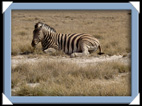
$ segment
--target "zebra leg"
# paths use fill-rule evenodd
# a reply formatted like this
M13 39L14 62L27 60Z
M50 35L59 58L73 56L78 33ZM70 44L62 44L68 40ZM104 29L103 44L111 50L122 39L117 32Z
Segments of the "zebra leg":
M77 57L88 56L89 54L89 52L84 52L80 53L74 52L76 53L72 53L70 57L72 58Z
M70 57L72 58L75 57L88 56L89 54L87 46L83 43L81 46L82 53L77 53L79 52L72 53Z
M56 49L52 48L48 48L48 49L42 51L47 54L52 54L56 52Z

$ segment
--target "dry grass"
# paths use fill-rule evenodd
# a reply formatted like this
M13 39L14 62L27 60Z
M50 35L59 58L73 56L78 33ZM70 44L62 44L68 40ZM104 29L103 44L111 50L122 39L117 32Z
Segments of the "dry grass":
M80 67L74 63L67 63L63 62L59 63L55 61L48 63L50 62L40 61L42 62L21 64L15 67L12 67L11 85L12 89L12 95L29 96L130 96L131 94L130 64L128 65L118 62L102 62L94 66L90 65L91 66ZM26 54L28 58L31 58L45 56L48 58L48 56L67 56L62 51L58 51L53 53L48 54L44 54L41 49L40 43L35 50L31 47L31 43L33 35L34 25L40 21L45 23L55 28L57 32L64 33L87 33L92 35L99 39L103 50L106 55L126 55L131 52L131 48L130 44L131 40L131 16L127 14L131 11L90 11L85 10L79 11L56 10L46 11L12 10L12 21L11 50L12 55ZM36 83L40 85L33 87L27 84L36 84ZM89 56L96 56L98 53L93 53Z
M42 62L37 62L37 63L33 65L28 63L26 64L22 64L14 68L12 68L12 88L19 86L19 90L15 92L12 92L12 95L16 95L25 96L23 95L32 96L103 96L129 96L131 95L130 90L131 92L130 81L130 75L127 75L123 77L119 81L116 77L121 73L129 73L131 69L129 65L125 65L121 63L115 62L109 62L101 63L95 66L91 66L81 67L73 63L64 63L66 62L59 63L55 61L49 62L44 62L46 61ZM26 84L32 83L39 83L40 85L41 86L31 87Z
M93 35L100 40L103 49L106 54L111 55L118 54L122 54L122 55L130 52L131 51L130 47L131 33L131 16L128 14L130 11L101 11L86 11L88 10L80 11L55 10L47 11L32 11L26 10L28 11L18 10L13 10L12 13L12 55L16 55L20 53L27 52L31 52L32 50L31 46L32 36L32 32L34 28L35 23L39 21L43 22L50 25L51 26L57 30L57 32L64 33L88 33ZM38 49L39 53L40 53L41 49ZM38 47L41 48L41 46Z

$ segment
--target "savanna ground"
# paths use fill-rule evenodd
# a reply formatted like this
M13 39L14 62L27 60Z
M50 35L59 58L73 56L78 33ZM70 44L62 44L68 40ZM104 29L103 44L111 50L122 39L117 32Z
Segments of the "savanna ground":
M131 44L131 18L130 11L104 11L82 10L78 11L56 10L44 11L14 10L12 11L11 48L11 87L13 96L19 95L20 96L130 96L131 94ZM31 46L32 37L35 23L41 21L55 28L57 32L64 33L87 33L92 35L99 39L103 49L104 55L99 56L96 52L91 54L87 57L82 57L72 58L61 51L57 51L53 53L52 51L46 54L41 51L41 45L39 44L34 52Z

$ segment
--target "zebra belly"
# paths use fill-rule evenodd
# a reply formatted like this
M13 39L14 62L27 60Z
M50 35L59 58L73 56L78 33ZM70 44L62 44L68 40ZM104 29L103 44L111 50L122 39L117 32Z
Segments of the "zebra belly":
M67 54L71 54L77 52L81 52L81 50L76 48L72 49L74 50L65 50L64 52Z

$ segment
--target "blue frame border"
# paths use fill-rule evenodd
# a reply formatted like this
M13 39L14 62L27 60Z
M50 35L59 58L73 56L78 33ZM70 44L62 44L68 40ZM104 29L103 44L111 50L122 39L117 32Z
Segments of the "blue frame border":
M131 103L134 98L138 95L139 81L138 82L139 77L138 66L138 56L139 56L138 52L139 40L138 42L139 29L138 24L139 26L139 14L137 10L129 3L12 3L7 10L3 13L4 17L4 65L4 93L11 102L15 104L18 103L37 103L41 104L50 103L106 103L104 104L112 103L116 103L127 104ZM13 10L131 10L131 49L132 56L131 59L132 70L131 73L131 96L43 96L35 96L37 97L31 96L11 96L11 11Z

